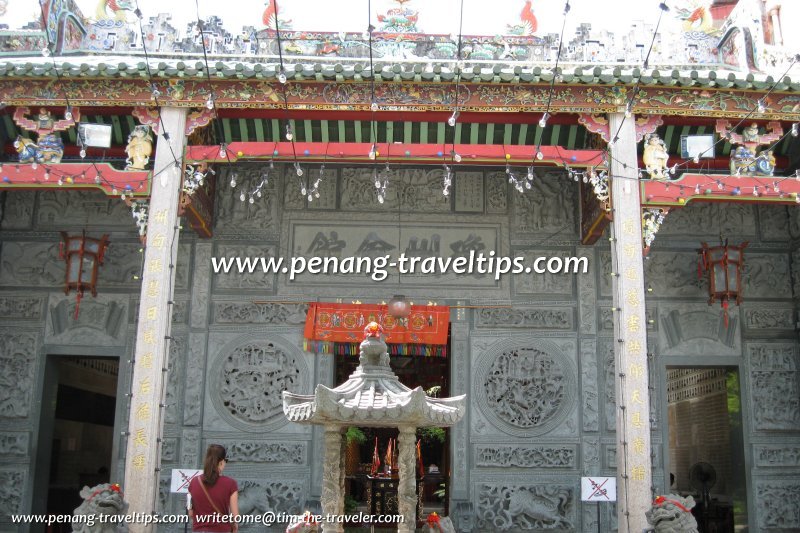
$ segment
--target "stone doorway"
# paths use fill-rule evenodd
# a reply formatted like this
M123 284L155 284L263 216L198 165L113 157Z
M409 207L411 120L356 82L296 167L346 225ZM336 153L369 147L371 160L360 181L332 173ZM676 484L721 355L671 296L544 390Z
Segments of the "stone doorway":
M47 358L39 434L39 450L36 472L36 493L40 495L40 507L45 514L70 515L82 501L79 492L85 486L91 487L101 483L118 482L111 478L116 422L119 358L108 357L51 356ZM47 532L57 533L71 531L70 524L53 525Z
M743 440L741 392L738 367L667 367L667 399L669 442L668 476L669 492L694 496L697 505L693 510L701 533L730 533L747 530L747 498L745 452Z

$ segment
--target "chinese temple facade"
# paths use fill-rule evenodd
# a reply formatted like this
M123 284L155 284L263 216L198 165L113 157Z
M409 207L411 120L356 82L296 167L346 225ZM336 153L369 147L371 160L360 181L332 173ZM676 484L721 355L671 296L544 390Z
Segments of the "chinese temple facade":
M372 12L365 32L307 31L268 3L259 24L233 34L218 16L190 24L183 38L168 15L125 11L123 2L102 2L88 19L71 0L44 1L41 22L0 34L0 353L0 531L28 531L10 520L15 514L72 513L82 486L119 482L133 513L183 514L184 495L169 492L172 469L199 469L208 443L224 444L231 462L224 472L237 480L242 514L299 513L321 509L326 428L288 421L281 396L285 390L311 398L318 384L334 390L356 369L363 325L376 320L387 330L392 369L404 384L441 398L466 396L463 417L441 432L441 440L420 438L418 480L420 526L430 509L451 518L457 531L640 531L656 494L694 495L700 531L786 532L800 529L800 364L798 333L800 302L800 42L788 27L800 11L790 0L684 1L614 34L582 23L573 36L538 32L537 2L518 1L504 36L424 34L420 6L398 0ZM366 428L367 440L348 466L345 486L354 509L375 508L362 489L376 448L382 456L391 435ZM581 480L614 478L617 492L582 495ZM130 525L131 531L183 531L183 525ZM410 304L404 319L390 313L395 294ZM417 266L412 272L397 265L400 254Z

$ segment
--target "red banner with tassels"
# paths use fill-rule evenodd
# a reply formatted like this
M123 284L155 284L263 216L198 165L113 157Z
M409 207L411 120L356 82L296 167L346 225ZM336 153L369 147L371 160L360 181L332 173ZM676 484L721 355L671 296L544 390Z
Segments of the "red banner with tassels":
M411 306L411 313L407 318L398 319L388 314L386 305L366 304L344 304L320 302L310 303L305 325L304 336L308 341L320 341L328 343L360 343L363 339L363 329L370 322L377 322L383 327L387 344L446 345L448 340L449 314L449 307L417 305Z

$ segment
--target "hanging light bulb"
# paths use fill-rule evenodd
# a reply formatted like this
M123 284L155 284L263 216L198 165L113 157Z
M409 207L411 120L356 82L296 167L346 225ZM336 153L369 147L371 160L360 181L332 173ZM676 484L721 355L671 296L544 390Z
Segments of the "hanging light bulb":
M235 188L237 185L237 172L236 174L235 172L231 174L230 186L231 188Z
M211 110L212 109L214 108L214 98L213 93L209 95L205 105L207 109Z
M288 122L286 125L285 131L286 130L285 136L286 140L291 142L294 138L291 126Z
M301 189L300 190L302 196L306 195L307 191L306 187L303 185L301 185Z
M68 104L65 111L64 118L69 121L72 121L74 117L73 118L72 106Z
M800 124L796 123L793 123L791 129L791 135L794 137L798 137L799 134L800 136Z
M151 86L151 92L153 99L157 99L161 96L161 92L158 87L159 86L155 83L154 82Z
M633 104L630 100L626 104L626 106L624 114L626 118L630 118L632 116Z
M694 189L694 193L696 194L700 194L700 187L697 183Z
M759 190L758 186L754 186L753 191L753 195L754 197L758 197L759 195Z
M757 109L758 113L765 113L767 109L765 100L762 98L758 100L757 105Z
M460 114L460 113L457 109L455 110L454 110L450 117L449 117L447 122L449 126L454 127L457 121Z
M537 150L536 154L535 156L537 160L543 160L543 154L541 150Z
M79 153L80 157L85 159L87 154L85 148L81 147L81 148Z
M219 153L219 159L223 159L227 157L227 146L224 142L220 144Z
M695 155L693 158L693 163L695 164L699 164L699 155Z
M246 198L245 192L243 191L242 190L239 197L241 202L244 202Z
M304 176L303 175L303 171L299 164L300 163L295 163L296 173L298 177Z
M676 173L678 166L677 164L674 164L670 169L669 171L671 175L674 175Z
M373 101L370 106L371 111L374 112L378 111L379 108L378 104L374 101Z
M49 170L46 169L44 175L45 182L50 180L50 174Z
M59 177L58 181L57 182L59 186L63 186L64 182L62 178L63 177Z
M724 186L722 182L718 180L717 183L717 188L720 190L724 189Z
M33 161L31 165L31 167L34 171L35 170L38 168L38 165L36 161Z
M451 155L456 163L460 163L462 160L462 156L454 150L452 150L451 153Z
M250 196L248 200L249 204L254 204L255 201L253 196Z
M550 117L550 116L549 112L545 112L540 119L538 123L539 127L541 128L545 128L547 124L547 122Z
M48 57L52 54L51 53L48 47L46 47L41 50L41 52L42 56L47 57Z
M375 144L372 144L371 148L368 154L368 158L371 160L375 160L376 158L377 153Z
M529 166L527 170L527 180L532 181L534 178L534 171L533 166Z
M277 78L280 84L285 84L287 83L287 77L283 69L281 69L278 74Z

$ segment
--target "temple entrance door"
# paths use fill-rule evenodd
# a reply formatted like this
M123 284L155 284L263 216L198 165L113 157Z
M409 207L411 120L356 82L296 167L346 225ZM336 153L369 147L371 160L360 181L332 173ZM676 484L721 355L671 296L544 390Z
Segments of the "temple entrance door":
M745 448L743 440L739 367L702 366L694 367L668 367L666 371L667 414L668 422L668 457L665 462L667 482L671 487L665 492L693 496L697 504L693 511L701 533L730 533L747 530L748 523Z
M47 357L44 381L36 461L33 512L57 515L70 515L82 502L79 492L84 487L110 482L116 456L113 452L119 431L115 429L118 387L119 359L114 357L51 356ZM72 532L71 524L55 524L48 529L48 533Z
M434 511L443 516L449 515L449 507L450 428L425 428L417 431L425 475L420 482L423 488L422 501L422 512L418 518L422 520ZM346 465L346 480L347 493L345 509L350 513L361 511L369 513L367 498L368 476L372 462L377 437L380 462L383 471L389 439L397 439L399 431L395 428L359 428L364 437L364 442L359 445L349 444ZM393 355L390 359L391 367L402 383L412 389L419 386L429 393L435 387L441 387L434 395L447 398L450 394L449 386L450 366L450 346L448 342L447 357L433 357ZM343 383L358 365L358 355L336 354L335 361L336 384Z

